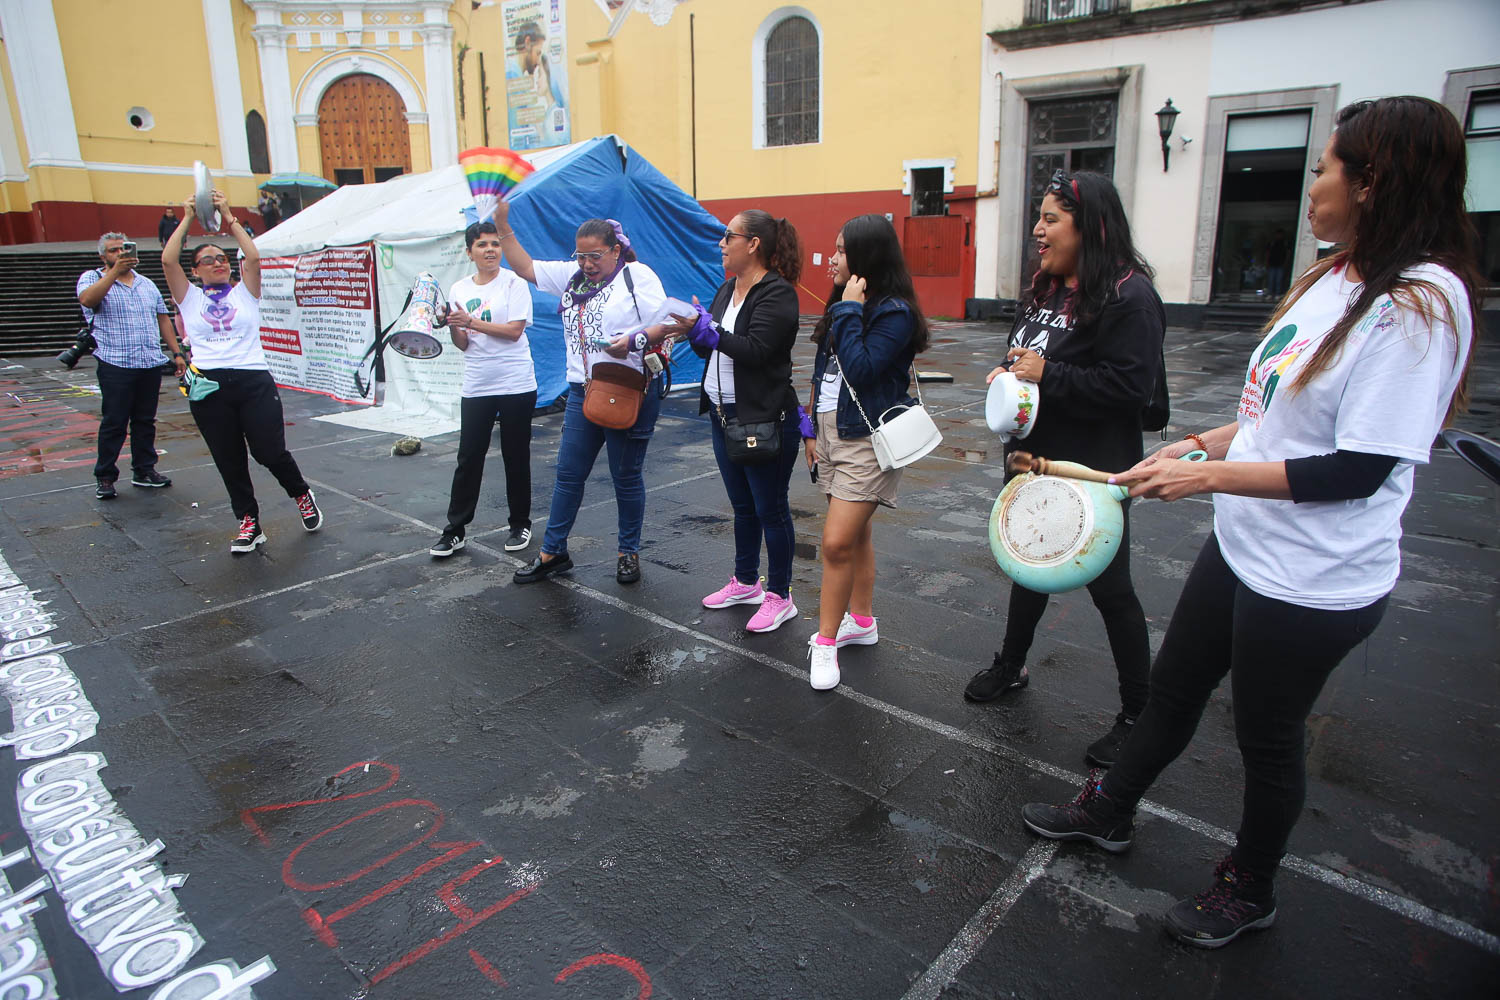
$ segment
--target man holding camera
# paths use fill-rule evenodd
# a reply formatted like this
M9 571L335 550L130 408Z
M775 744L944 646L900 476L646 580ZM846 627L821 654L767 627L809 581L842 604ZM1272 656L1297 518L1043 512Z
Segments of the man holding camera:
M100 237L97 250L104 266L85 271L77 281L77 295L92 332L102 404L95 475L99 500L116 497L117 461L128 427L132 450L132 485L149 488L168 487L172 481L156 472L155 421L165 356L161 348L163 338L171 348L173 364L179 377L186 366L164 298L152 280L134 271L138 261L135 244L120 233L107 233Z

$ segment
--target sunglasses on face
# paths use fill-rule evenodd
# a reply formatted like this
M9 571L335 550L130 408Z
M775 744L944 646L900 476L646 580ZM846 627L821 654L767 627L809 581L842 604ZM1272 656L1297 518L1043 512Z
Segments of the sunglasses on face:
M752 238L749 234L737 233L726 228L720 242L729 243L734 238L738 237L748 239Z
M570 255L570 259L576 262L581 262L585 261L593 263L599 262L609 251L592 251L590 252L575 252Z
M228 264L229 260L227 256L221 254L219 255L205 255L198 258L194 265L195 267L209 265Z

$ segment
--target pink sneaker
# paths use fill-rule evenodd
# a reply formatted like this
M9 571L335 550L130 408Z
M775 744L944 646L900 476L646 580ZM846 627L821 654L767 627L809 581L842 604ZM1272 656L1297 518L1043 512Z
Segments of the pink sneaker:
M702 599L703 606L712 609L719 609L739 604L761 604L766 595L760 579L751 585L743 584L732 575L726 586Z
M764 592L763 603L745 626L747 631L760 633L773 631L798 614L798 610L788 595L785 599L772 592Z

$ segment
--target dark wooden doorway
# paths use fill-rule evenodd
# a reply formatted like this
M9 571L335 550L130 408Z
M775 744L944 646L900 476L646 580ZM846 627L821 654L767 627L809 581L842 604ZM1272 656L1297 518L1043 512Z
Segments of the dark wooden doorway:
M412 171L410 140L403 99L390 84L371 74L355 74L340 78L327 89L319 102L318 123L323 175L338 184L375 182Z

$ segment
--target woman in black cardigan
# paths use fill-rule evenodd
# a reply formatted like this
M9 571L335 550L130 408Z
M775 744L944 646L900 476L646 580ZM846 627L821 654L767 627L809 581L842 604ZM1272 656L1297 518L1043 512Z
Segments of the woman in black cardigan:
M789 594L794 540L788 496L791 472L800 454L804 421L791 380L791 352L798 333L799 311L795 284L800 272L801 242L792 224L760 210L747 210L732 217L720 242L723 267L731 277L717 291L708 310L698 306L699 318L688 334L695 352L707 359L699 410L710 414L714 452L734 512L735 568L727 584L701 601L706 608L722 608L740 604L760 605L745 627L752 632L771 632L798 614ZM725 421L746 424L775 423L781 451L773 460L744 464L731 460L726 447ZM768 571L764 587L758 575L762 537L766 546Z

